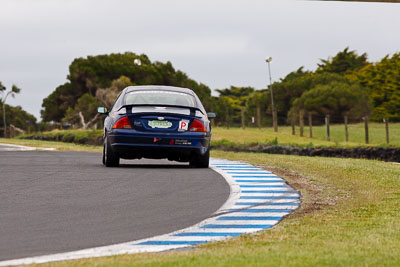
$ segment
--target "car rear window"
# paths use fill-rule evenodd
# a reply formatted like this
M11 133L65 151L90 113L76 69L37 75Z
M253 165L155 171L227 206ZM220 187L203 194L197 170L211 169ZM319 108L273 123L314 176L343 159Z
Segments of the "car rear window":
M191 95L185 93L169 91L153 90L148 90L144 91L137 91L129 92L125 97L125 104L128 105L134 104L167 105L177 105L182 106L195 107L195 98Z

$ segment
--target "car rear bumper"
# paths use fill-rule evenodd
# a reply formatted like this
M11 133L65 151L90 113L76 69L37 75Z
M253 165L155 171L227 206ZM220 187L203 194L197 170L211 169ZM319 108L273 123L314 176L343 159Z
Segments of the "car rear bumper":
M127 159L144 158L160 159L165 158L177 161L189 161L194 158L203 155L209 150L210 138L206 133L189 132L181 133L147 133L128 130L115 130L107 135L108 137L108 141L113 151L121 158Z

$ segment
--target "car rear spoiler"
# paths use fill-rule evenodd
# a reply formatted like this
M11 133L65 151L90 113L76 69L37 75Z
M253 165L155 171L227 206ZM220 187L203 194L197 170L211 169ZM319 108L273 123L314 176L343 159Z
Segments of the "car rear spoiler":
M127 105L123 105L118 111L122 109L122 108L126 108L127 112L128 113L132 113L132 108L135 107L167 107L176 108L189 109L190 111L190 115L193 116L194 116L196 111L200 111L203 115L205 115L203 111L199 108L195 107L184 106L180 105L159 104L155 105L156 104L131 104Z

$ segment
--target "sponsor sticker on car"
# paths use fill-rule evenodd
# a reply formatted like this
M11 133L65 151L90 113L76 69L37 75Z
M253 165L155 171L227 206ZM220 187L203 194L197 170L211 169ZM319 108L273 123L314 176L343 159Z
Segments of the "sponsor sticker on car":
M178 131L183 132L183 131L187 131L188 130L189 120L181 120L179 123Z
M184 140L176 139L174 143L177 145L192 145L192 142L188 140Z

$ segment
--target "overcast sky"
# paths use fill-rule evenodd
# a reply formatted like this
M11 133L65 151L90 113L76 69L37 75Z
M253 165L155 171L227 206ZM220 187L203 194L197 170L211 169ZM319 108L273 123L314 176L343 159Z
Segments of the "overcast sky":
M258 89L265 88L268 81L265 57L270 55L273 59L271 66L273 81L278 80L301 66L311 70L316 68L319 59L334 55L348 46L360 54L366 52L372 62L380 60L384 55L400 52L400 4L382 3L328 2L283 0L203 0L199 1L181 0L148 0L144 1L124 0L0 0L0 80L9 89L13 83L22 89L21 93L7 103L21 106L39 119L42 100L46 97L59 85L65 83L69 65L75 58L101 54L131 51L138 54L146 53L152 61L171 61L174 67L183 71L196 81L202 82L214 89L236 86L252 86Z

